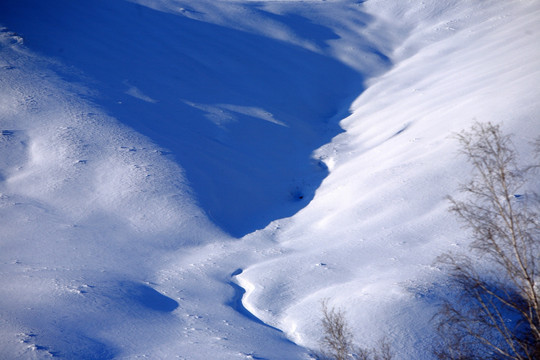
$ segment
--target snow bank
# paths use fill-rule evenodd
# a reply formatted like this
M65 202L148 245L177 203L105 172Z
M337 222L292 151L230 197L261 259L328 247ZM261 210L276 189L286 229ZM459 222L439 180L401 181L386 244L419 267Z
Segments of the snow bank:
M472 5L468 2L433 3L388 7L382 2L367 2L370 15L401 16L399 24L416 23L389 58L396 65L382 76L370 81L367 89L352 105L353 114L340 123L346 131L315 154L325 160L331 170L309 205L291 218L278 222L264 234L253 233L253 237L270 236L283 246L286 254L246 269L240 278L255 287L246 301L266 322L283 329L300 344L316 348L319 336L320 300L326 297L345 310L358 340L369 346L387 334L400 359L429 359L430 325L434 302L430 294L440 275L439 270L432 266L434 259L445 250L466 246L467 235L448 212L447 195L455 192L459 183L468 180L469 168L457 154L457 144L451 134L469 127L474 121L502 123L504 131L514 133L517 146L526 160L531 160L529 143L540 133L538 92L539 70L537 60L540 49L532 39L539 30L540 7L532 2L505 4L500 2Z
M0 2L0 175L0 349L11 358L131 359L135 358L234 359L308 359L319 338L320 300L326 298L346 311L356 334L367 346L386 333L401 359L428 359L434 284L441 276L432 259L448 248L465 248L467 237L447 211L446 195L454 192L470 171L458 156L452 134L477 121L501 122L527 158L526 143L539 134L538 59L539 6L533 1L509 2L428 1L390 4L386 1L219 1L149 0L102 2L8 0Z

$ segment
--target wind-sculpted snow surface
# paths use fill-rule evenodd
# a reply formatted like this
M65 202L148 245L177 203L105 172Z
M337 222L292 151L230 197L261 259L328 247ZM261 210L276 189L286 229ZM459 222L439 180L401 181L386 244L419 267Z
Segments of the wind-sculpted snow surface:
M241 234L261 227L276 217L290 215L307 204L327 171L321 162L311 159L311 152L340 131L333 117L363 88L362 74L325 53L283 40L125 2L75 2L7 1L0 3L1 43L1 184L1 322L2 353L11 358L66 358L95 359L144 357L163 358L304 358L308 351L289 341L281 331L257 322L238 304L241 288L232 288L229 276L236 269L255 262L268 251L273 252L269 244L235 242L211 222L207 215L227 232ZM337 37L329 28L292 15L283 17L318 30L320 44ZM374 70L384 67L375 61L380 55L365 54ZM268 14L275 22L282 18L279 14Z
M273 219L292 215L310 201L316 188L327 174L327 170L311 158L311 153L341 131L336 122L350 103L363 90L363 74L321 51L315 51L281 40L187 17L182 13L163 12L125 1L89 2L57 1L54 5L39 0L3 1L0 10L4 15L4 24L22 33L29 48L70 66L58 69L62 76L75 82L85 75L99 93L90 97L119 121L144 134L171 152L185 170L185 174L202 208L223 229L238 237L265 226ZM332 29L313 22L299 15L275 14L254 9L258 14L286 28L291 22L310 35L306 37L316 45L339 37ZM303 193L302 202L293 196L297 189ZM365 57L377 59L381 56L367 52Z
M393 53L391 59L396 65L382 76L369 82L368 88L352 105L353 114L340 122L346 131L315 154L326 159L331 172L318 190L314 200L296 215L249 237L269 236L282 245L285 254L244 269L238 280L252 288L244 304L264 321L285 331L299 344L316 348L321 329L315 326L320 320L320 300L328 297L332 306L342 307L357 339L363 346L371 346L386 335L398 359L433 359L431 318L437 303L436 293L448 291L443 273L433 265L435 258L447 250L467 250L467 235L449 214L446 196L455 192L459 184L469 180L470 169L457 154L457 145L453 134L469 127L474 121L502 123L504 131L512 133L518 150L526 163L534 163L530 143L540 135L539 66L540 47L532 39L540 33L540 5L534 2L477 4L449 2L444 6L434 2L415 13L399 11L405 24L411 15L419 24ZM523 191L537 191L540 184L536 182ZM376 2L368 3L366 9L378 10Z
M446 212L445 195L452 192L469 170L456 156L451 134L475 121L504 121L505 130L516 133L519 147L539 134L538 68L540 8L535 2L428 1L408 3L373 0L295 1L202 0L72 1L5 0L0 2L0 354L6 359L136 359L308 359L319 338L320 301L324 298L345 309L357 338L369 346L385 333L400 359L429 359L434 282L444 283L432 262L445 248L463 247L465 236Z

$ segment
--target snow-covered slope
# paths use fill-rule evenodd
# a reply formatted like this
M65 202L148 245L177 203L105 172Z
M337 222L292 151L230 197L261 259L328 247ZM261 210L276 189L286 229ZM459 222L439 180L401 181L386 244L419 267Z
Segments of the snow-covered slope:
M4 358L131 359L308 359L319 338L320 299L345 308L357 338L369 345L386 334L400 359L429 359L431 294L442 280L432 262L444 249L466 246L466 235L447 213L446 198L469 173L450 135L477 121L502 122L505 131L516 133L517 147L529 159L527 143L540 134L539 65L540 6L534 1L458 1L389 2L380 0L291 1L203 0L71 1L5 0L0 3L0 175L0 348Z
M414 359L429 358L430 328L433 300L430 294L436 291L441 273L432 264L435 258L447 249L466 246L466 235L448 212L447 195L455 192L459 183L468 180L468 169L457 155L457 145L452 134L470 126L474 121L502 123L504 131L514 133L516 145L525 159L532 161L530 142L540 133L538 90L540 71L537 60L540 53L540 46L533 40L538 36L540 9L536 3L508 4L450 6L434 18L429 16L439 5L419 10L414 18L430 20L419 24L391 56L396 65L384 75L371 81L367 89L352 105L353 114L341 122L346 132L315 153L330 163L330 174L317 191L314 201L292 218L276 223L276 230L264 230L286 249L287 254L248 268L241 281L253 290L247 300L249 307L264 320L283 329L301 344L316 346L320 329L314 327L320 314L315 311L321 298L329 298L332 304L346 309L357 337L370 345L385 336L391 338L399 358ZM367 9L377 4L367 2Z
M144 134L173 153L184 169L201 205L217 224L235 236L240 236L264 226L273 219L291 215L305 205L291 200L301 191L307 201L326 173L310 160L311 152L329 141L342 130L334 123L363 88L363 74L331 56L326 56L325 41L338 38L333 29L315 23L300 15L275 14L259 5L244 5L244 17L264 18L276 26L302 29L309 37L304 46L252 32L190 18L175 3L175 13L158 11L126 1L88 2L58 1L53 5L42 0L4 1L5 25L23 34L27 47L67 65L57 70L63 78L78 82L83 75L97 94L91 98L118 120ZM381 54L363 51L369 70L385 68L380 62ZM224 12L233 5L224 2L218 10ZM354 19L363 17L353 12L349 17ZM207 5L198 11L187 12L206 12ZM360 43L369 47L369 40Z

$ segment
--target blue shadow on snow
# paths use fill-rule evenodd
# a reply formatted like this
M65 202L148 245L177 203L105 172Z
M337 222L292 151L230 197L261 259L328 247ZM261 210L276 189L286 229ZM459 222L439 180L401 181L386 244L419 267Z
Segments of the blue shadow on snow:
M201 207L215 223L234 236L239 237L265 226L274 219L291 216L309 203L328 171L321 161L312 159L312 153L342 131L337 122L353 99L363 91L363 78L361 74L330 57L278 40L155 10L126 1L4 0L0 4L0 23L21 35L27 48L62 61L62 65L50 65L69 82L83 83L99 91L98 95L81 94L99 105L118 120L150 138L171 153L183 168ZM267 14L321 47L338 36L329 29L298 16Z

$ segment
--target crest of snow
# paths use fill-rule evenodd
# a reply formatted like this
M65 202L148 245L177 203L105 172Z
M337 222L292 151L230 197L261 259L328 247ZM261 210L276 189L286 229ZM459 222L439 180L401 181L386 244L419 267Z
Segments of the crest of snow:
M0 347L7 357L27 359L59 356L68 358L309 359L310 348L318 348L321 298L345 309L356 336L368 346L386 333L400 359L429 359L425 349L431 338L432 293L441 275L432 260L447 248L465 248L467 236L447 211L445 196L454 192L471 170L457 154L452 134L477 121L503 122L503 130L514 133L518 152L529 158L527 143L539 135L539 46L540 5L532 1L511 2L427 1L412 3L380 1L220 1L148 0L105 2L6 0L0 3L0 170L0 319ZM231 232L250 233L238 239L226 234L218 225Z

